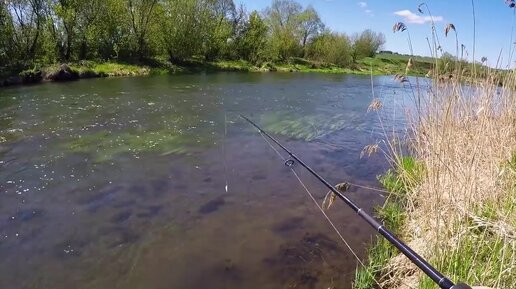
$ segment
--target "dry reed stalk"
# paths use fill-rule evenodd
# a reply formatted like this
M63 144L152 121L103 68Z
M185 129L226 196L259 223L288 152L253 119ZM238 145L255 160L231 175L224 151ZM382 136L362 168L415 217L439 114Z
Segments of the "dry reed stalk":
M405 225L403 234L410 246L427 258L446 262L447 255L454 250L458 250L460 244L472 229L481 227L488 234L498 234L509 252L516 250L516 210L501 210L507 203L516 201L516 173L502 166L516 151L516 94L513 89L496 87L492 81L476 80L472 86L466 86L457 81L450 83L442 83L436 78L431 94L423 95L426 99L420 117L410 121L412 136L411 148L415 157L425 167L422 179L407 196L407 207L409 218ZM385 288L404 288L417 287L417 282L420 278L419 271L405 258L398 256L389 263L388 270L389 278ZM488 204L495 204L500 209L494 217L486 218L477 214ZM516 260L512 259L501 261L508 274L516 274ZM505 80L506 87L515 87L515 72L511 72ZM500 261L489 260L487 266L497 266ZM480 281L488 277L480 275L471 276ZM496 282L501 285L511 285L503 283L503 275ZM394 155L393 160L401 158Z

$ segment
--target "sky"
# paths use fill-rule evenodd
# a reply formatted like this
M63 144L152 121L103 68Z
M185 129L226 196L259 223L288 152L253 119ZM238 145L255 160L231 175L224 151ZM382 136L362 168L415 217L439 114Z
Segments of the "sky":
M456 44L455 35L451 31L446 38L443 31L450 22L455 26L458 35L459 53L463 44L470 61L473 57L473 44L475 39L475 58L478 62L483 57L487 57L489 66L506 68L510 62L509 57L510 49L516 50L516 28L512 31L516 25L515 8L510 9L504 0L429 0L425 1L429 8L434 21L441 47L446 51L456 55ZM311 5L316 9L325 24L334 31L350 34L367 29L384 33L386 37L386 43L383 49L410 55L408 36L410 34L414 54L427 56L431 54L426 38L432 40L431 17L425 6L422 7L424 14L417 12L420 1L406 0L371 0L367 1L343 0L296 0L305 7ZM255 10L262 11L271 4L272 0L234 0L241 3L250 11ZM393 33L392 26L399 21L405 23L408 29L404 32ZM512 60L512 68L516 59L515 52ZM474 18L472 2L474 3L475 16ZM474 27L476 27L476 38L474 34Z

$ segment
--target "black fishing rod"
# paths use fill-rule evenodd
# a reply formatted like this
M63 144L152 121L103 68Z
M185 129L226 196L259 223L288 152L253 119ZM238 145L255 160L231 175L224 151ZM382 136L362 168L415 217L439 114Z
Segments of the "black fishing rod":
M287 153L292 159L286 161L285 164L290 167L294 164L294 160L306 169L321 182L335 194L370 225L399 250L416 265L442 289L472 289L469 285L462 283L455 284L432 266L424 259L398 238L391 232L363 210L360 208L347 197L339 191L299 158L291 151L284 146L247 117L239 115L260 131L264 135L266 136Z

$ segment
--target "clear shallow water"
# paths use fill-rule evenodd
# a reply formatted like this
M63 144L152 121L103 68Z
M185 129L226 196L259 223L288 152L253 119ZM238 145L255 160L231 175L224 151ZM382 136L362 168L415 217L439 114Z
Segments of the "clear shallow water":
M382 138L382 133L400 127L404 120L400 105L410 101L410 95L389 77L374 77L375 93L385 105L380 115L365 112L371 101L371 78L359 76L311 74L255 74L220 73L216 74L84 80L72 83L21 87L0 90L0 265L0 288L329 288L350 288L357 262L331 230L291 173L255 130L239 118L237 114L245 114L276 136L330 181L336 183L346 181L377 187L376 176L387 168L380 155L359 159L362 148ZM330 211L343 235L361 257L373 232L346 207L338 202ZM352 187L348 195L367 210L382 202L382 197L374 192ZM321 202L327 191L304 171L297 170Z

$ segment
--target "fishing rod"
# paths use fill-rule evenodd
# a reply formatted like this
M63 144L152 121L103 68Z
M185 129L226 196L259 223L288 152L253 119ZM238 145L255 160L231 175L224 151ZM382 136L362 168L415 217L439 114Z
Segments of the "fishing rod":
M287 160L284 165L291 167L296 161L307 170L321 182L371 226L400 251L412 262L417 266L441 288L444 289L472 289L469 285L462 283L455 284L436 269L407 245L399 239L391 232L362 209L358 207L355 203L338 190L327 181L304 162L291 151L284 146L277 140L262 129L259 126L244 115L239 116L248 122L277 145L289 155L292 159Z

